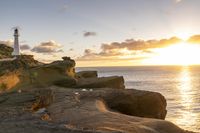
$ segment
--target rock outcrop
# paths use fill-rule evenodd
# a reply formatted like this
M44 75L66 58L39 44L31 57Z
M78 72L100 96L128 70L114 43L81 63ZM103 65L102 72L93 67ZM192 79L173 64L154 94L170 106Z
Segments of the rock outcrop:
M124 78L121 76L110 76L112 77L107 77L91 78L84 78L80 79L77 81L77 85L73 87L76 88L108 88L123 89L125 88L124 83Z
M124 80L123 77L118 76L106 77L98 77L97 72L95 71L85 71L77 73L75 73L75 61L68 57L63 57L63 60L59 61L55 61L49 64L44 64L34 60L33 56L27 55L20 55L15 59L11 61L4 61L0 62L0 93L4 90L8 90L30 86L42 86L57 85L62 87L81 88L112 88L123 89L125 88L124 84Z
M66 84L68 81L69 85L75 85L71 83L72 81L76 83L76 80L74 79L75 75L75 61L70 59L61 61L56 61L52 63L48 64L43 64L35 60L34 60L33 56L26 56L22 55L11 61L4 61L0 62L0 92L3 90L7 90L26 87L27 86L46 86L50 85L57 84L62 81Z
M166 99L159 93L135 90L126 90L124 84L124 78L120 76L104 77L98 77L97 72L95 71L87 71L75 73L75 61L67 57L63 57L63 61L56 61L49 64L44 64L34 60L33 56L26 55L16 56L13 60L0 61L0 133L14 133L18 132L25 133L27 132L32 133L47 133L51 132L62 133L66 132L77 133L112 133L125 133L190 133L181 129L170 122L164 120L167 112L166 109Z
M97 78L98 76L98 75L97 71L79 71L81 72L77 72L76 75L77 78Z
M19 132L24 133L28 132L33 133L37 132L42 133L56 132L61 133L67 132L76 133L89 133L93 132L104 133L137 133L190 133L179 128L170 122L162 120L146 118L137 117L139 111L144 117L150 117L149 113L141 108L145 106L149 107L154 106L148 109L156 114L150 116L152 117L156 117L160 116L157 111L165 113L163 106L166 106L166 102L163 96L158 93L148 92L144 91L128 90L104 89L99 89L91 91L83 91L80 89L76 90L72 89L61 88L55 87L41 88L37 88L25 90L21 90L20 92L5 93L0 95L0 132L5 133L12 133ZM132 115L125 115L118 107L122 108L129 102L133 102L132 106L136 109L125 108L126 112L132 112ZM117 107L115 100L118 100L118 94L125 99ZM133 98L126 96L130 93L136 97L137 97L137 101ZM152 99L146 100L147 95Z
M13 57L12 56L11 54L13 50L14 49L4 44L0 44L0 59L9 58Z
M12 57L10 60L0 61L0 71L1 73L5 72L9 72L18 70L21 69L19 70L30 69L32 67L38 66L44 64L42 63L41 63L34 59L32 55L19 55L21 56Z

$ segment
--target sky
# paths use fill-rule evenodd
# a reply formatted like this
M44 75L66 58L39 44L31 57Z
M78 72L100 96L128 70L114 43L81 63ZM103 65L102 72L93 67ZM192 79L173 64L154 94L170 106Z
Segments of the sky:
M191 36L198 35L200 34L200 20L199 16L200 8L199 9L200 1L198 0L0 0L0 43L5 43L9 45L13 45L13 27L20 27L20 42L22 53L35 55L35 58L44 62L48 62L59 59L63 56L69 56L77 60L77 66L114 66L135 65L174 64L171 62L162 63L153 61L154 56L162 51L157 49L167 47L172 44L176 44L182 42L187 38L187 42L191 42ZM197 42L199 36L195 36L195 44L200 42ZM199 62L193 62L189 64L199 64ZM164 55L158 55L161 57Z

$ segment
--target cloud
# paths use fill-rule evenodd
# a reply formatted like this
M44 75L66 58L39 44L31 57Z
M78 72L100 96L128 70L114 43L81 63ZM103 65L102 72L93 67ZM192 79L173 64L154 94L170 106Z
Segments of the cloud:
M96 52L91 49L85 49L83 56L78 57L77 60L82 60L80 61L88 60L86 61L93 60L135 60L147 58L150 55L154 54L154 52L152 52L152 49L159 48L167 47L168 46L181 42L182 40L176 37L173 37L168 39L154 40L138 40L130 39L126 40L123 42L113 42L109 44L102 44L101 46L101 50L100 52Z
M190 37L187 41L187 42L195 44L200 44L200 35L194 35Z
M84 37L95 36L98 34L96 32L86 31L85 31L83 35Z
M176 3L179 3L183 1L184 0L175 0Z
M31 49L29 45L25 44L24 45L20 45L20 49L23 50L30 50Z
M125 48L129 50L144 50L156 48L160 48L164 47L177 43L181 42L182 40L176 37L173 37L169 39L153 40L146 40L148 41L143 40L139 40L129 39L123 42L114 42L110 44L102 44L101 49L104 51L109 51L115 49L123 49Z
M122 60L120 61L124 60L122 61L129 60L140 60L146 58L145 56L137 56L135 52L128 53L130 54L130 57L126 58L121 58L119 57L127 56L126 54L121 51L117 51L107 52L102 51L98 53L97 53L94 51L90 49L85 49L84 54L84 55L77 58L76 60L78 61L118 61ZM104 62L102 62L103 65Z
M9 40L1 41L0 39L0 44L4 44L8 46L13 47L14 40L13 42L13 40Z
M74 49L72 48L70 48L69 51L74 51Z
M36 46L31 50L33 52L47 54L51 54L60 52L64 52L63 51L61 48L62 46L54 41L50 40L52 41L44 42L43 42Z

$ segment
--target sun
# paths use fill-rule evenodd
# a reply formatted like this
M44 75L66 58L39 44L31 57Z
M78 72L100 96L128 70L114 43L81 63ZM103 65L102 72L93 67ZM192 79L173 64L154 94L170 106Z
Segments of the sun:
M153 52L156 54L143 62L143 63L151 65L184 65L182 66L193 65L200 64L200 60L198 59L200 56L200 46L196 44L190 44L186 42L182 42L182 43L177 44L169 46L170 47L154 49Z
M177 33L176 36L184 41L187 41L188 39L191 35L190 33L186 32L179 32L181 33Z

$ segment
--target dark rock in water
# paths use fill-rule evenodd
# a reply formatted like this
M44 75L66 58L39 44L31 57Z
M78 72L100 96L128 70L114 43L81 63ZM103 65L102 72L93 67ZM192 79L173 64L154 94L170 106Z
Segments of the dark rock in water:
M6 93L0 95L0 133L16 133L14 132L27 133L27 132L34 133L36 132L41 133L50 133L48 132L64 133L68 132L73 133L88 133L92 132L107 133L154 133L190 133L183 130L176 126L170 122L162 120L145 118L137 117L137 113L133 112L132 115L124 115L123 112L119 113L115 111L119 110L112 106L116 104L119 97L126 100L121 101L120 105L127 104L128 100L134 103L134 107L139 109L140 107L147 106L146 109L153 104L161 105L162 101L165 101L164 97L157 93L150 92L144 91L130 90L104 89L99 89L91 91L83 91L80 89L75 90L73 89L67 89L55 87L50 87L48 88L30 88L27 90L22 90L19 94L19 92ZM155 96L155 98L151 99L150 98L148 102L142 98L149 96L150 95ZM149 116L149 114L145 110L141 110L144 117ZM126 98L129 93L137 98L138 102L130 96ZM40 113L36 113L41 109L46 111L40 111ZM157 118L157 111L154 116ZM161 112L165 111L165 109L159 111ZM160 107L161 110L164 107Z
M74 87L77 88L110 88L123 89L125 88L124 83L124 78L121 76L111 76L113 77L108 77L92 78L87 78L79 79L76 86Z
M79 71L81 72L77 72L76 75L77 78L97 78L98 76L97 71Z
M144 117L161 119L165 119L165 117L167 113L166 108L167 104L165 98L159 93L154 92L150 92L134 90L130 89L132 90L121 91L123 90L113 91L111 92L113 93L108 93L108 95L104 98L106 102L108 107L124 114L135 116Z

